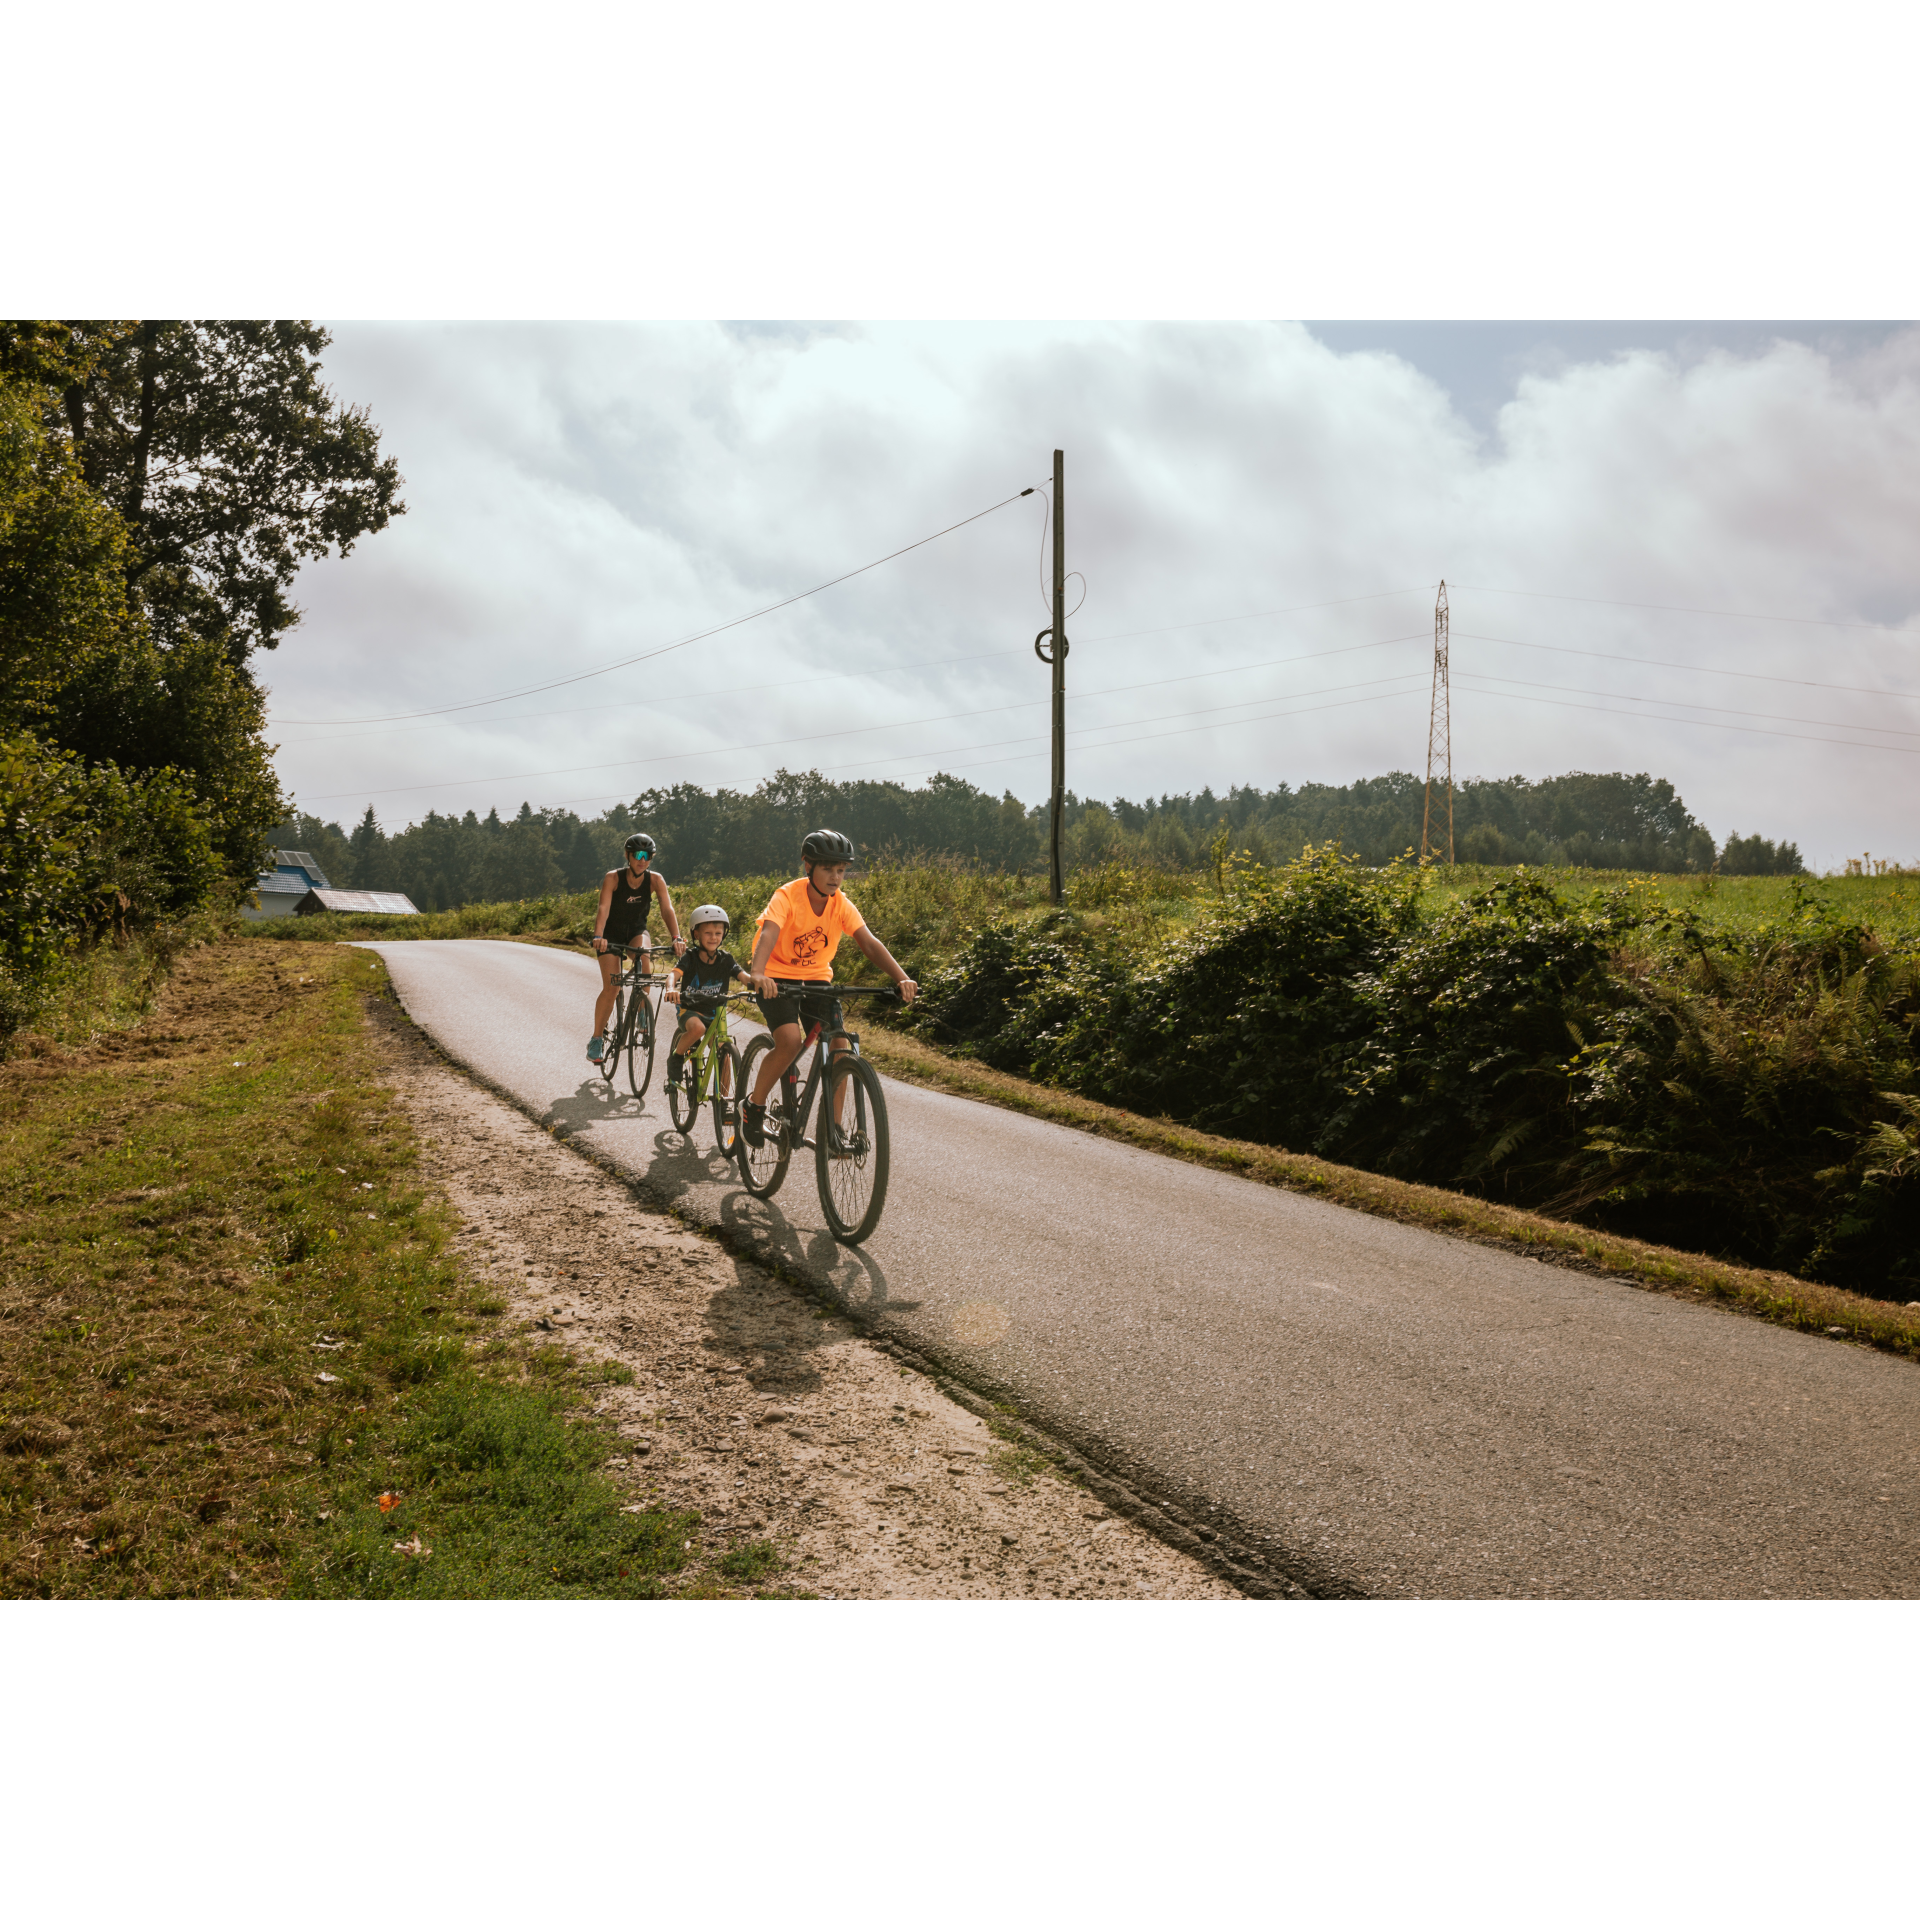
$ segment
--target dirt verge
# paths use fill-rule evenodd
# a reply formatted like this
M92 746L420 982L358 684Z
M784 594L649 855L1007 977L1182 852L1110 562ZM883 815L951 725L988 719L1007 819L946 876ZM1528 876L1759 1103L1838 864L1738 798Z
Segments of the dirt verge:
M632 1384L608 1384L597 1398L621 1437L608 1467L631 1486L634 1505L698 1509L707 1539L746 1559L779 1555L792 1590L846 1598L1240 1598L1234 1587L1062 1476L1038 1451L999 1439L989 1425L799 1290L656 1207L442 1060L395 1008L382 1015L390 1085L413 1123L425 1173L461 1215L464 1256L509 1300L508 1314L535 1340L565 1344L585 1369L632 1370Z

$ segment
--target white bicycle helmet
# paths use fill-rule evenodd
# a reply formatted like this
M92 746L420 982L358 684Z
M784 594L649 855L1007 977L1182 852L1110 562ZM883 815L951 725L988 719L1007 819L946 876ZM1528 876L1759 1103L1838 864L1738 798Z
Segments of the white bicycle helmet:
M695 932L702 924L717 923L725 930L730 928L730 917L720 905L708 903L697 907L689 917L689 933Z

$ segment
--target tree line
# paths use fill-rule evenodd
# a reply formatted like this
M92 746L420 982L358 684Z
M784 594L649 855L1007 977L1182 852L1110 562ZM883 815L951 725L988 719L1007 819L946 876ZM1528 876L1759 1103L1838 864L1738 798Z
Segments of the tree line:
M850 834L865 861L945 858L1005 871L1033 871L1048 862L1049 811L943 773L919 789L882 781L833 782L817 772L781 772L747 792L684 784L649 790L595 818L523 804L515 816L434 814L389 836L371 806L350 831L307 814L294 814L280 828L280 843L312 852L335 885L400 890L426 911L585 889L618 863L626 834L640 828L655 836L663 874L723 878L790 871L806 831L826 823ZM1291 860L1305 844L1338 843L1370 865L1385 865L1419 844L1425 784L1398 772L1345 786L1241 787L1132 801L1066 798L1064 844L1068 867L1079 870L1118 860L1191 871L1231 851L1272 864ZM1665 781L1647 775L1573 773L1553 778L1467 781L1455 793L1456 856L1473 863L1680 872L1784 873L1804 871L1795 844L1734 835L1721 848Z
M319 379L326 332L306 322L146 321L0 322L0 1040L28 1016L49 971L74 944L192 913L251 882L286 805L263 734L264 698L249 663L299 622L288 592L301 562L350 547L401 512L400 477L364 410L341 403Z

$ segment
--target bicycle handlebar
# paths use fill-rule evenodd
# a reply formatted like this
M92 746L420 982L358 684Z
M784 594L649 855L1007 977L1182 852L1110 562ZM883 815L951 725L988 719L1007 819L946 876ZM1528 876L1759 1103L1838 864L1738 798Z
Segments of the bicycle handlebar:
M900 999L899 987L891 984L885 987L867 987L843 986L830 982L785 981L774 978L774 984L779 995L794 996L812 995L835 998L858 996L891 999Z

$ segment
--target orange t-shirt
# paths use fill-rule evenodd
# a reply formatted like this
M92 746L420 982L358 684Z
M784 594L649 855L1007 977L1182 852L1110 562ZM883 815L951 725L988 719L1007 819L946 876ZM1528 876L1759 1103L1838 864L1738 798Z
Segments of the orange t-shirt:
M808 879L801 877L776 890L756 924L757 930L771 923L780 930L768 962L768 971L774 977L826 982L832 979L831 963L840 939L862 929L866 922L843 891L830 896L824 914L815 914L810 900Z

